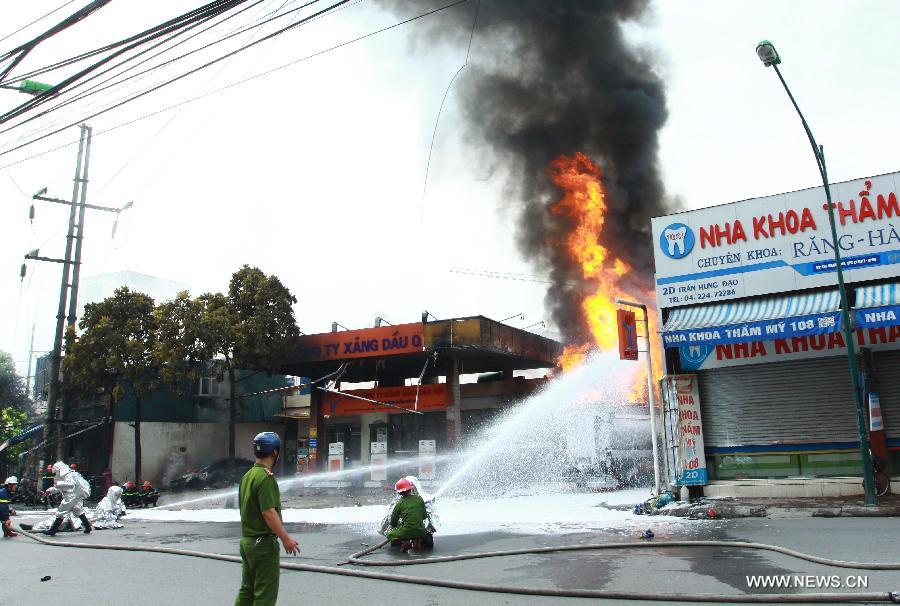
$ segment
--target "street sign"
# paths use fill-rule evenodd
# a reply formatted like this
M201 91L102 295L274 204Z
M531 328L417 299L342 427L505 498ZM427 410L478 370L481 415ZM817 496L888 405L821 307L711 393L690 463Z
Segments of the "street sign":
M617 312L617 322L620 360L638 360L638 351L636 321L634 312L620 309Z
M317 438L309 438L308 442L309 448L317 448Z

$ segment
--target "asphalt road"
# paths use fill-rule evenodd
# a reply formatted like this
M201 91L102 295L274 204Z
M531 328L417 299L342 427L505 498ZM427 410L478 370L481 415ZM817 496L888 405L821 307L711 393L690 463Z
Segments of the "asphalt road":
M640 591L710 593L724 596L750 592L745 576L769 574L868 575L869 591L900 591L900 571L870 572L830 568L767 552L701 548L611 552L604 554L589 552L547 554L377 569L381 571L475 582L529 586ZM240 579L240 567L236 564L169 555L63 548L42 545L23 537L0 541L0 604L11 605L122 603L139 605L232 604ZM646 518L646 526L655 530L656 539L708 539L743 540L776 544L824 557L868 561L900 561L896 518L817 518L698 521L679 525L656 523L656 518ZM552 604L596 603L586 599L556 599L464 591L283 570L279 604L350 605L388 603L441 605ZM158 545L237 555L239 528L235 523L174 523L127 521L125 529L58 535L66 540L100 543ZM635 540L634 528L612 527L606 530L583 533L525 535L503 532L436 537L435 555L563 544ZM302 555L294 561L334 566L366 543L378 541L369 528L327 525L287 525L301 543ZM374 555L378 558L404 557L385 551ZM39 581L45 574L53 577L47 582Z

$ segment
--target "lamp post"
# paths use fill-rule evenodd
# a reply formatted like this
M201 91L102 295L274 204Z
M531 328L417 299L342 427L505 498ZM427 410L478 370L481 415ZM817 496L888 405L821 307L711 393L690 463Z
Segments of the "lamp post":
M875 491L872 461L866 416L860 388L854 336L851 328L850 313L843 272L834 208L832 201L823 149L816 141L800 109L778 67L782 60L772 42L763 39L756 47L757 55L766 67L773 67L799 116L814 153L826 195L826 203L831 231L842 314L842 329L846 343L851 381L855 403L865 491L865 502L867 506L875 505Z
M658 459L658 450L657 427L655 395L654 390L653 369L651 356L652 344L649 327L649 320L647 307L643 304L617 298L616 303L623 306L637 308L642 311L645 328L645 336L647 343L646 357L647 367L648 405L649 403L651 431L651 440L653 456L654 482L654 495L659 496L661 489L661 477Z

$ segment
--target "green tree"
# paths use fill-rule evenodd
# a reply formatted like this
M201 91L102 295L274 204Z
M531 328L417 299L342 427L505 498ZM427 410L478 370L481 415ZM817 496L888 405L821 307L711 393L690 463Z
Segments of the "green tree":
M204 306L200 299L192 299L187 291L182 291L172 300L159 304L154 311L154 315L157 328L157 338L153 344L153 352L159 372L159 377L174 393L183 394L185 384L190 384L198 378L200 367L212 357L204 340L201 322Z
M200 337L210 358L221 359L227 371L229 380L229 458L235 458L235 427L238 409L236 390L236 368L243 368L273 373L279 370L283 356L290 350L299 334L293 309L296 299L275 275L267 276L258 268L245 265L232 275L228 295L207 293L198 298L202 309L200 316Z
M141 481L141 434L142 400L160 387L158 364L153 354L157 328L153 298L121 286L113 295L100 302L86 305L79 326L83 332L79 337L69 336L64 365L68 390L76 395L92 397L99 389L113 381L112 397L118 399L129 390L135 399L134 442L134 461L135 481Z
M6 352L0 351L0 408L7 407L13 407L19 410L26 411L30 410L30 401L27 395L24 380L16 371L12 356Z
M29 425L29 416L25 411L13 406L0 407L0 445L15 435L27 429ZM27 441L11 447L4 453L9 460L13 460L26 450L28 445Z

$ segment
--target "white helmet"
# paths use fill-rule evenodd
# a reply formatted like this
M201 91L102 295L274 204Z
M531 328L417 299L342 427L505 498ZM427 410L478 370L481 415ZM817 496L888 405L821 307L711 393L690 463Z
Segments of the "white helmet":
M8 485L11 484L19 484L18 480L16 476L10 476L5 480L4 484Z

